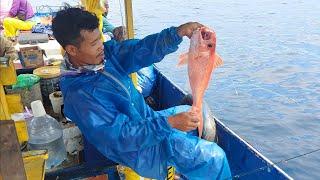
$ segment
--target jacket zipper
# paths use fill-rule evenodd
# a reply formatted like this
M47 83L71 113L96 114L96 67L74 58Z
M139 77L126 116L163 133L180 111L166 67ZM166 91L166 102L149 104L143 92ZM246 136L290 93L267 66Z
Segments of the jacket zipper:
M111 74L103 70L103 71L100 72L107 77L111 78L111 79L117 83L119 86L120 84L120 86L126 93L129 99L131 99L131 96L128 90L123 83Z

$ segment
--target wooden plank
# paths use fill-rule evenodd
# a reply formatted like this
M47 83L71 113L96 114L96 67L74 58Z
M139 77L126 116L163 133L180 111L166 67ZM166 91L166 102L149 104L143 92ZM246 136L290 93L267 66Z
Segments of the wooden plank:
M4 96L6 96L7 105L8 105L9 114L20 113L22 113L24 110L23 106L21 102L21 98L20 94L9 94Z
M4 180L27 180L24 168L23 161L20 149L20 145L19 145L15 127L14 121L10 120L2 120L4 121L0 121L0 177Z
M133 19L132 2L132 0L124 0L125 6L126 23L127 35L128 39L133 39L134 37Z
M0 84L0 120L12 119L11 118L9 112L8 105L7 103L5 94L4 89L2 84Z
M132 39L134 38L134 34L133 17L132 0L124 0L125 7L126 23L127 35L128 39ZM135 87L137 87L138 83L137 73L131 73L130 76Z

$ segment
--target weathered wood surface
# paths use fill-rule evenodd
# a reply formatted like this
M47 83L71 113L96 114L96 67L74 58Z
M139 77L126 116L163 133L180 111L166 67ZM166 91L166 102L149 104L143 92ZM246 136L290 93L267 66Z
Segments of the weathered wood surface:
M17 136L14 121L10 120L0 120L0 179L3 180L27 180L24 168L23 161Z

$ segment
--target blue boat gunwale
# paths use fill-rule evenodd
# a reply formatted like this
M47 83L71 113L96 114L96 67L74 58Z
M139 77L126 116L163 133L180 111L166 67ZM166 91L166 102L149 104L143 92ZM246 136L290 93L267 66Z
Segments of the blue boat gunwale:
M267 164L266 166L258 167L259 169L262 168L272 167L276 169L276 171L277 171L288 179L292 180L293 178L291 177L278 166L275 164L269 159L261 153L248 142L235 133L235 132L228 127L222 122L218 119L219 118L214 117L216 122L217 130L219 127L219 126L225 130L225 132L229 133L229 135L234 137L234 138L238 139L240 143L247 147L248 150L252 152L251 153L255 154L256 157L259 158ZM256 169L252 169L251 171L258 170L257 168ZM245 172L243 173L247 173L249 172ZM220 145L219 142L218 144ZM258 172L260 171L256 171Z

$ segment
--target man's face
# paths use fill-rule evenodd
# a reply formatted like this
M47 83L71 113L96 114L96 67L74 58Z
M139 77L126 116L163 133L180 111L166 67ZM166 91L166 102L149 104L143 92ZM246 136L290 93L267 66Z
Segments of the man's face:
M79 65L84 65L101 64L104 59L104 48L102 40L100 30L99 32L98 28L93 31L81 30L80 33L83 39L82 40L79 47L76 51L74 57Z

